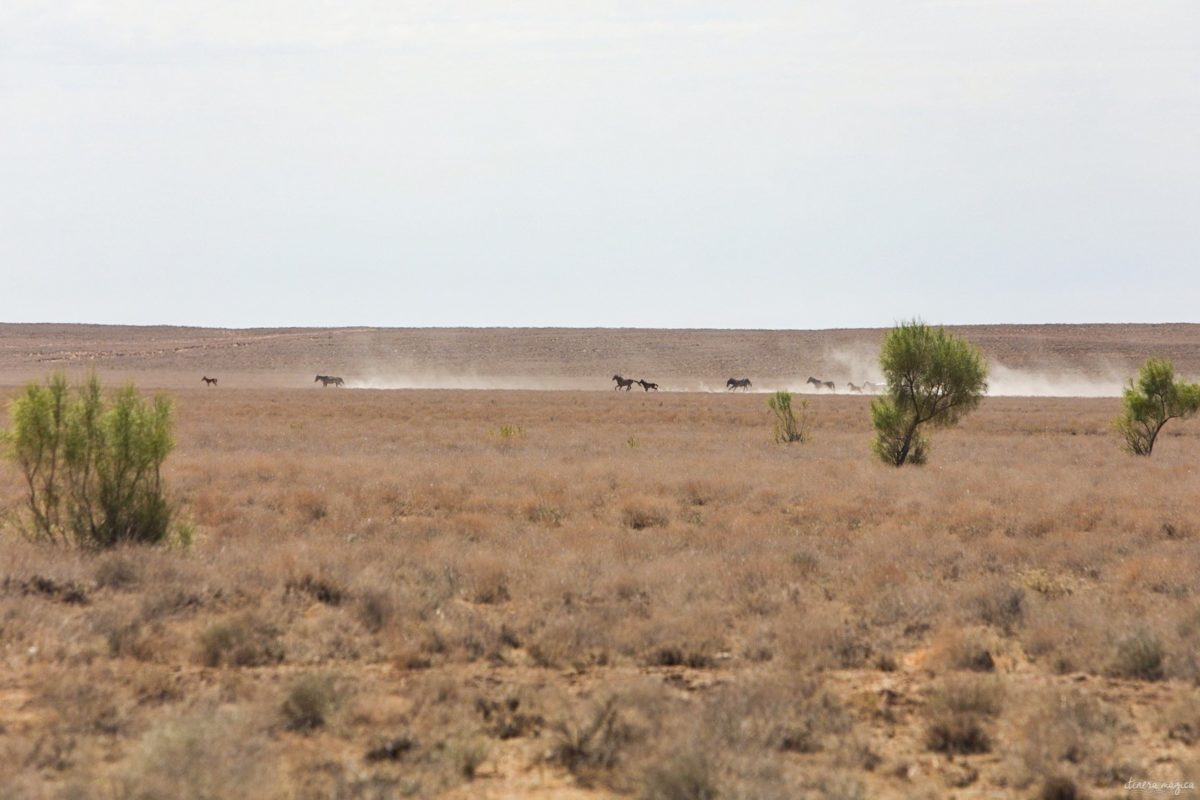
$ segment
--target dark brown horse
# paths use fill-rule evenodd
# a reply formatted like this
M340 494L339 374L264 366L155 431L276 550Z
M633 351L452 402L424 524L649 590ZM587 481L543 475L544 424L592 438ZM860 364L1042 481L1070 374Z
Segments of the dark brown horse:
M333 376L317 375L315 378L314 382L321 382L324 388L332 385L336 387L344 387L344 380L340 377Z
M214 378L210 378L206 376L201 379L207 385L212 386L216 386L218 383L218 379Z
M751 379L747 378L740 379L732 378L727 379L727 390L734 390L739 389L746 390L752 387Z
M805 383L814 385L818 389L825 388L836 392L836 387L833 381L824 381L810 376Z
M616 382L614 389L615 390L623 389L627 391L631 391L632 384L636 383L637 379L627 379L615 374L612 379Z
M657 383L649 382L643 379L635 381L640 384L646 392L650 391L652 389L658 392L659 386Z

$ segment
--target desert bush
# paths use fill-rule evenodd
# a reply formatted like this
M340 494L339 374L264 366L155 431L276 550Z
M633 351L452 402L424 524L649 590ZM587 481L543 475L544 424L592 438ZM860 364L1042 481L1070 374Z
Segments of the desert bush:
M55 374L43 384L30 384L11 404L12 429L3 434L10 458L16 463L25 480L26 504L32 516L34 536L54 541L69 541L87 547L110 547L123 543L161 543L170 537L173 510L167 499L161 476L161 465L174 446L171 401L162 395L147 403L130 384L106 401L98 379L93 376L72 394L63 375Z
M283 652L278 642L279 632L274 628L249 615L243 615L215 623L204 629L199 635L200 659L207 666L214 667L222 665L241 666L259 666L283 661Z
M1047 778L1042 785L1037 796L1038 800L1074 800L1082 796L1074 781L1068 777L1061 775L1055 775Z
M624 748L629 745L633 737L632 729L623 721L619 712L618 701L615 695L596 705L580 717L572 717L556 722L551 729L553 743L546 758L549 762L563 767L584 785L588 785L597 773L612 769L617 763Z
M1132 380L1123 393L1123 408L1121 416L1115 420L1114 426L1123 440L1124 447L1130 454L1150 456L1161 429L1172 419L1186 419L1200 411L1200 385L1177 381L1173 364L1166 359L1150 359L1141 366L1136 383Z
M979 620L1000 630L1007 634L1011 634L1023 619L1026 606L1025 592L1023 588L1005 583L1001 583L984 588L972 597L972 604Z
M803 442L807 437L806 420L807 400L802 400L799 407L799 415L792 410L792 393L785 391L778 391L768 399L768 406L775 417L775 441L781 443Z
M788 671L780 672L722 688L704 709L704 730L711 732L724 747L733 752L741 752L756 748L769 752L817 753L823 750L830 742L850 731L853 725L852 716L838 698L825 687L819 678Z
M114 795L121 800L210 800L233 797L275 798L288 795L278 783L277 753L267 737L260 735L242 714L224 711L199 711L162 723L145 734L118 779Z
M530 504L526 509L525 514L527 520L533 523L554 527L559 527L566 515L563 509L556 505L548 503Z
M494 435L503 440L511 440L524 437L526 431L520 426L506 424L501 426L494 431Z
M941 328L931 328L917 320L896 326L885 338L879 360L888 387L887 394L874 400L871 407L876 435L873 448L884 462L898 466L908 463L922 464L927 458L927 442L918 430L922 424L944 427L956 424L961 417L977 406L987 388L987 365L982 355L973 345Z
M126 728L130 711L118 690L119 686L113 673L86 672L73 670L49 676L41 698L47 708L54 711L60 731L67 734L96 735L117 735Z
M1119 750L1118 736L1122 728L1122 721L1112 706L1079 690L1050 690L1032 696L1025 705L1031 710L1018 729L1018 752L1029 776L1042 776L1053 773L1065 764L1070 764L1083 773L1097 779L1111 778L1114 773L1112 757Z
M475 707L486 724L488 734L498 739L505 740L537 735L545 721L542 715L526 708L522 710L522 699L513 693L501 700L484 697L476 698Z
M786 631L784 651L787 658L816 668L855 669L865 665L874 653L872 642L864 627L852 625L846 622L814 615L806 619L802 626L796 626Z
M986 721L1000 713L1003 694L1001 685L993 681L967 680L948 681L930 693L924 710L927 723L926 743L930 750L952 754L987 753L991 748L991 737L986 728Z
M296 680L289 689L281 708L281 712L287 728L291 730L305 732L314 730L323 726L339 701L336 685L332 677L327 675L305 675Z
M475 603L487 605L503 604L511 599L509 576L503 565L497 560L480 558L469 563L466 572L466 581L470 600Z
M1162 680L1165 676L1166 652L1161 640L1154 632L1140 628L1118 642L1114 658L1109 668L1109 674L1113 676L1150 681Z
M669 512L664 508L646 501L635 499L626 504L622 511L621 518L623 525L634 530L640 530L648 528L665 526L670 522Z
M1168 738L1176 740L1190 746L1200 743L1200 694L1194 693L1181 700L1176 702L1168 708L1164 715L1164 722L1167 732Z
M285 584L284 592L285 596L294 595L306 596L315 601L330 606L339 606L349 598L349 591L335 579L328 577L322 577L306 574L299 578L289 579Z
M359 620L367 630L374 634L380 632L395 615L396 611L395 599L390 591L380 588L369 588L359 592L356 611Z
M473 780L489 754L489 746L486 740L477 736L472 736L449 741L445 747L445 755L456 773L466 780Z
M129 589L135 586L142 580L142 566L132 558L125 554L113 554L100 560L97 564L95 572L95 579L98 587L120 590Z
M988 631L972 627L955 627L944 630L937 638L936 646L942 665L951 669L981 672L990 672L995 670L994 654L998 643Z
M645 776L641 794L642 800L715 800L719 795L713 763L702 752L686 751L675 754L649 769Z

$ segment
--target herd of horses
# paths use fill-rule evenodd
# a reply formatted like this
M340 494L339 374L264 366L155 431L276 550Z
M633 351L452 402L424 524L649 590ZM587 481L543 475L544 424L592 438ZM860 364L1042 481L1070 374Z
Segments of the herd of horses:
M321 382L323 387L327 387L331 385L335 387L344 387L345 383L343 378L335 376L317 375L313 382ZM218 379L202 376L202 382L207 386L218 386Z
M615 383L614 390L621 390L630 391L633 384L640 384L646 393L651 390L658 391L659 387L657 383L647 381L643 379L628 379L618 375L614 375L612 379Z
M625 378L619 375L614 375L612 379L615 383L614 390L620 390L631 391L633 384L640 384L645 391L660 389L658 384L639 379ZM866 380L862 385L848 382L848 390L853 393L869 393L873 394L881 392L885 387ZM750 378L735 378L731 377L726 382L727 391L740 390L746 391L753 387ZM835 392L837 388L835 382L820 379L810 376L805 383L813 385L817 389L827 389Z
M638 384L647 392L651 390L659 391L659 384L642 379L626 378L615 374L612 379L615 383L614 390L631 391L633 384ZM878 393L886 387L868 381L860 385L848 381L848 390L853 393ZM750 378L731 378L726 381L727 392L740 389L744 391L753 387ZM313 383L319 382L325 387L344 387L345 383L344 379L338 376L316 375ZM819 390L826 389L836 392L836 384L832 381L823 380L810 376L806 382ZM218 379L205 376L201 379L207 386L218 386Z

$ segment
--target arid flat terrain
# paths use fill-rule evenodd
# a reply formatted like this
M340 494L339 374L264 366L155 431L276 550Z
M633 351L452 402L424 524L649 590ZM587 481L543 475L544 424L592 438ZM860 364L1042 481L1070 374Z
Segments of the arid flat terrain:
M1171 423L1150 460L1124 455L1109 427L1120 403L1110 398L991 397L957 429L934 432L928 466L890 469L872 457L867 397L808 396L808 442L776 445L764 396L745 393L610 392L613 371L669 380L822 374L841 381L834 353L865 348L880 332L416 331L223 331L5 325L0 370L6 401L21 381L60 367L169 389L176 400L177 446L165 473L181 516L195 527L192 545L88 553L23 537L19 473L0 466L0 798L28 798L831 798L1142 798L1127 781L1200 782L1200 421ZM964 329L992 358L1018 370L1092 378L1160 353L1195 372L1200 326L1053 326ZM318 371L355 379L389 359L412 374L558 380L563 391L333 390L310 383ZM218 388L200 387L201 373L221 378ZM596 391L570 390L595 376Z
M838 383L878 380L875 356L884 331L877 329L794 331L597 329L374 329L236 329L0 324L0 383L15 384L52 370L96 371L166 388L198 385L201 375L217 376L228 387L302 387L317 374L343 375L350 386L380 388L483 388L610 389L613 373L657 381L666 390L722 390L728 377L750 377L761 389L803 388L809 375ZM952 329L979 345L992 363L994 394L1114 395L1140 362L1152 354L1170 358L1185 375L1200 375L1200 324L1162 325L1049 325L969 326Z

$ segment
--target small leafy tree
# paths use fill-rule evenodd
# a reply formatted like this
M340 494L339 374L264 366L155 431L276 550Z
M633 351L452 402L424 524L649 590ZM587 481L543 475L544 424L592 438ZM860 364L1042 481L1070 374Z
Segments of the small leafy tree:
M11 404L10 415L13 427L5 436L10 456L19 468L25 480L28 506L31 513L35 530L47 532L60 530L61 478L68 401L67 380L60 374L54 374L44 387L31 384L22 396Z
M887 334L878 359L887 383L887 393L873 400L871 408L876 435L873 445L874 452L885 462L897 466L907 463L922 464L927 458L928 442L920 430L921 426L947 427L956 424L961 417L977 406L987 388L987 364L981 353L972 344L940 327L933 328L916 320L900 324Z
M9 456L24 476L34 535L53 541L69 541L90 547L108 547L127 542L158 543L168 538L171 527L172 512L161 477L161 466L174 445L171 400L160 395L151 402L142 399L131 384L106 400L95 376L72 393L63 375L55 374L43 384L30 384L11 404L12 429L3 433Z
M1169 360L1153 358L1145 362L1140 369L1136 383L1132 380L1123 393L1123 411L1113 424L1123 439L1124 448L1132 454L1150 456L1158 435L1170 419L1186 419L1200 411L1200 384L1190 384L1176 379L1174 367Z
M806 421L807 400L802 400L799 407L799 417L792 409L792 393L785 391L779 391L768 398L768 405L775 416L775 440L780 443L803 442L808 434L805 429Z

